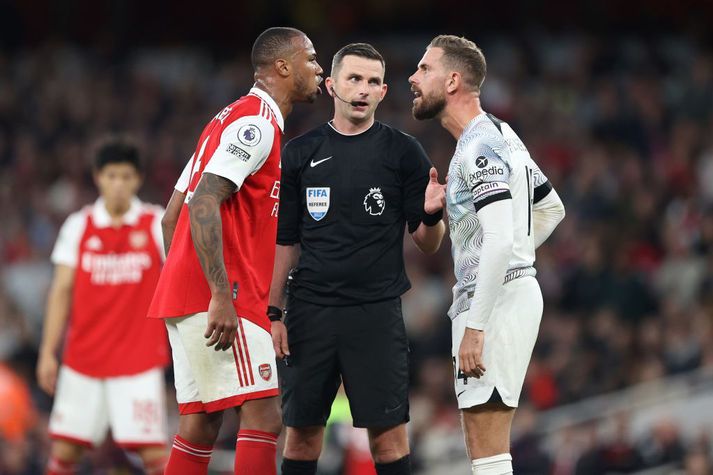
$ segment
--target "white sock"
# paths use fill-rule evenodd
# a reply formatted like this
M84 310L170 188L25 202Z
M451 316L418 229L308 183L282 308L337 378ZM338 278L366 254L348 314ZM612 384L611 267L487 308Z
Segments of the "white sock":
M513 474L512 463L512 456L508 453L502 453L494 456L472 460L472 471L473 475L509 475Z

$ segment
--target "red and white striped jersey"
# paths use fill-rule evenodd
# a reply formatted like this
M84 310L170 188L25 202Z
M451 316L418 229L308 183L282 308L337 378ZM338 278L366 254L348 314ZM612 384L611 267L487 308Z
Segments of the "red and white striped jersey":
M284 122L280 111L273 99L261 89L252 88L249 94L226 107L207 124L197 144L196 150L176 184L176 190L186 193L186 200L180 213L168 256L149 313L149 317L160 318L177 317L207 311L211 294L192 242L188 208L188 204L204 172L218 175L233 182L237 188L235 194L220 205L224 261L237 314L268 330L270 326L265 313L274 260L279 194L281 136Z
M55 265L65 265L75 269L75 273L69 324L63 357L64 364L85 375L96 377L107 377L136 374L168 363L168 343L164 326L145 318L160 273L163 251L160 222L163 211L161 207L142 203L137 199L133 199L120 227L113 227L103 199L99 199L93 204L69 216L63 225L53 251L51 259Z

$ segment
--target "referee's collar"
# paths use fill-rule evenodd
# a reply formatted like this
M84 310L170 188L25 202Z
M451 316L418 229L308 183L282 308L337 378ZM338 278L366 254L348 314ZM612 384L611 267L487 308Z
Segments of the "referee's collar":
M278 106L272 97L266 92L256 87L252 87L249 92L249 93L257 96L267 104L271 110L276 119L278 125L283 133L284 131L284 119L280 110Z

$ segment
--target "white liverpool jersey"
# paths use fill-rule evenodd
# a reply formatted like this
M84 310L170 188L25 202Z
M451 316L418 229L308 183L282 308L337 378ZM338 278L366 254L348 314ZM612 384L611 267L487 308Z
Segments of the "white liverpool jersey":
M535 247L532 220L532 204L546 195L552 187L532 159L526 147L508 124L487 113L480 113L465 127L459 139L449 167L447 191L447 206L455 274L457 282L453 289L453 302L449 312L450 319L469 309L478 278L480 256L483 242L483 231L476 211L493 202L504 199L512 199L514 237L512 254L509 261L505 282L524 276L534 276Z

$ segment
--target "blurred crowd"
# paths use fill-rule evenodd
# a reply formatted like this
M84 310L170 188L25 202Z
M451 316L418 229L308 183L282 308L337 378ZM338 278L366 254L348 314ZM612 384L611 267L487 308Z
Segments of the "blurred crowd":
M713 365L713 54L689 37L675 36L649 39L533 34L518 38L491 36L476 39L484 49L489 69L482 95L483 108L513 125L564 201L568 215L549 241L538 250L536 266L545 301L545 314L525 385L513 451L516 473L589 474L632 471L666 464L676 473L711 474L711 440L706 434L685 438L675 423L662 420L645 440L633 440L624 421L612 437L590 430L588 442L564 451L547 451L535 429L542 411L644 382ZM60 225L69 213L96 199L89 163L94 141L107 131L129 133L140 143L146 163L146 181L140 193L143 200L165 204L204 124L224 106L246 91L253 81L246 48L225 59L198 48L167 46L117 54L97 48L48 43L36 48L0 54L0 278L0 474L40 474L47 450L46 423L52 401L35 386L34 367L51 267L48 258ZM412 352L412 442L416 474L448 473L447 467L467 467L453 391L448 311L453 281L448 241L435 257L421 255L407 237L407 265L413 288L403 299ZM373 41L387 61L388 96L377 111L377 119L408 131L420 140L443 177L455 143L436 123L415 122L410 115L411 97L407 81L430 38L418 36L385 36ZM298 106L287 122L287 139L331 118L331 99L321 96L314 106ZM114 464L131 474L131 461L108 448L87 462L88 471ZM343 45L313 37L322 66L328 71L332 53ZM345 438L335 437L334 446L343 446Z

